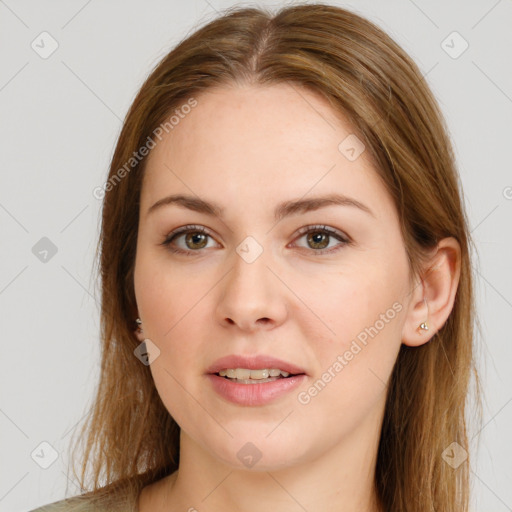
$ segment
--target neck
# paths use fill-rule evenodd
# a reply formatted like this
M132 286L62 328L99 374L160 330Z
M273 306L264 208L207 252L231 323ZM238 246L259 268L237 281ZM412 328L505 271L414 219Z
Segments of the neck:
M153 512L181 510L209 510L213 511L240 510L247 512L257 512L279 508L280 512L295 512L301 509L310 512L333 510L340 512L381 512L375 491L374 478L377 451L380 434L380 423L369 417L367 422L355 429L337 445L324 447L324 451L310 457L306 463L292 463L275 470L256 470L257 465L250 469L236 469L223 463L182 431L180 441L180 463L179 470L157 483L151 500L146 496L144 508L141 499L140 512Z

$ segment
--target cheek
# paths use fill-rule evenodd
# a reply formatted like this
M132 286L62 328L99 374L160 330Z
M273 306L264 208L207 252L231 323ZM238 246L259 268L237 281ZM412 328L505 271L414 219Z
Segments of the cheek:
M156 366L161 366L159 380L170 380L172 385L177 384L170 375L178 377L180 382L191 377L197 377L192 372L198 373L202 370L198 363L198 354L201 354L201 340L204 340L205 321L207 312L204 310L206 302L200 301L205 291L192 287L182 286L179 280L167 276L163 278L155 278L153 285L148 281L147 286L141 291L139 304L148 327L144 334L156 344L160 351Z
M333 388L340 386L355 393L359 387L374 384L381 388L389 377L401 344L401 337L405 308L402 303L407 291L408 269L405 254L391 251L387 254L372 254L371 258L361 256L358 261L346 266L342 272L335 271L303 280L295 289L304 302L301 313L295 312L297 320L302 318L301 328L317 363L315 368L317 377L329 370L336 375L336 380L326 374L325 379L337 383L328 387Z
M196 315L195 310L206 290L212 287L214 282L210 285L205 277L198 277L197 273L191 274L182 271L182 267L172 264L169 257L147 250L139 255L136 263L134 281L137 304L142 318L148 327L147 336L163 342L175 336L175 332L180 330L182 325L191 323L192 315Z
M179 424L191 414L196 415L200 414L197 404L190 396L198 396L198 390L192 388L197 382L197 376L204 370L198 363L198 354L201 354L200 340L204 340L204 332L205 308L207 301L201 300L207 290L212 287L202 278L181 272L177 266L173 266L148 252L138 254L134 279L137 304L145 325L144 334L160 349L160 354L149 367L158 392L165 406ZM185 393L184 388L191 394Z
M191 298L184 293L172 294L173 287L166 288L162 282L162 301L150 294L152 301L147 303L150 308L146 314L147 319L151 326L149 336L159 348L160 354L149 367L158 393L165 407L179 425L191 433L196 428L190 418L197 418L204 414L204 410L200 407L202 391L201 387L203 367L198 362L202 353L201 341L204 337L204 325L201 320L203 314L200 303L194 306L200 298L195 293Z
M382 283L368 275L368 279L347 279L329 291L329 301L318 299L317 308L323 303L323 309L318 309L323 320L336 334L319 336L312 323L307 327L311 328L306 335L313 345L312 350L316 359L315 373L306 385L299 392L297 399L301 419L313 430L323 431L327 437L347 434L374 414L378 414L384 404L388 381L399 351L403 309L398 300L400 294L397 289L382 287ZM316 329L321 324L317 320Z
M378 330L395 331L397 312L401 308L399 304L404 294L404 281L405 277L389 271L385 268L361 262L362 264L344 268L343 272L322 272L322 276L309 273L307 280L302 276L294 283L294 289L302 302L297 305L296 320L302 318L307 329L307 339L319 341L327 347L342 348L366 329L376 324ZM364 333L360 336L364 340Z

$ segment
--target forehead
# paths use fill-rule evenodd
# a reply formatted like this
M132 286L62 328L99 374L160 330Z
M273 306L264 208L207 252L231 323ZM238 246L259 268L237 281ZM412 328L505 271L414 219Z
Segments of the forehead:
M352 144L358 153L362 148L349 123L318 94L291 84L264 86L235 86L209 90L195 97L197 105L180 116L178 121L151 152L147 163L141 200L146 209L165 194L176 193L193 194L244 209L285 199L336 192L359 197L388 209L393 207L391 200L371 163L366 149L355 159L349 159L344 151Z
M310 161L315 155L322 157L329 145L336 155L338 138L351 134L352 130L346 121L334 112L325 99L309 91L290 84L279 84L271 86L231 86L205 91L196 97L197 105L186 114L179 121L152 152L156 158L166 152L186 153L191 164L196 158L203 159L207 154L211 160L238 159L250 164L249 159L263 161L267 158L288 156L291 160L296 153L308 153Z

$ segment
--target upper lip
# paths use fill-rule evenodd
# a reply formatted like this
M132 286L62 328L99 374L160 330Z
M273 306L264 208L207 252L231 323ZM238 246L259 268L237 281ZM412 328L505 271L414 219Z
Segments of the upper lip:
M209 374L214 374L224 369L235 369L239 368L256 370L257 369L279 369L295 375L305 373L304 369L303 369L298 366L280 359L267 355L229 355L216 360L205 372Z

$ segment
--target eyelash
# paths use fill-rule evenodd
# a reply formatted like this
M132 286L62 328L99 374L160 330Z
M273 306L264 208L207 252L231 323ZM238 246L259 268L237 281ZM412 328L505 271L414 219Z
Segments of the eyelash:
M335 238L342 243L335 248L318 250L310 249L315 256L339 251L345 246L351 244L351 240L337 231L329 228L324 225L314 225L301 228L298 233L299 238L306 234L313 233L323 233ZM207 230L203 226L193 225L186 225L168 234L166 238L161 245L165 246L170 252L180 254L187 256L194 256L202 250L188 250L178 249L171 246L171 242L175 240L180 235L190 233L200 233L213 238Z

